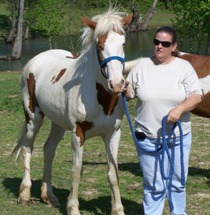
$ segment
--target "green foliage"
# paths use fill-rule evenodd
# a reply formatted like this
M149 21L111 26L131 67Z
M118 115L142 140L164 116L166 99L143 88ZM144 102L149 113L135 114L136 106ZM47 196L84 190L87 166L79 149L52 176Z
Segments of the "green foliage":
M58 0L60 1L54 0L38 0L34 2L31 2L27 15L32 32L33 31L38 32L42 35L48 37L52 37L61 35L62 30L64 27L64 23L65 25L64 19L66 4L65 0Z
M176 4L173 3L168 1L168 6L169 6L173 9L175 14L174 25L178 31L181 35L182 38L185 39L190 37L189 42L189 44L191 47L193 42L197 41L197 48L199 51L200 44L206 34L210 33L210 0L176 0Z

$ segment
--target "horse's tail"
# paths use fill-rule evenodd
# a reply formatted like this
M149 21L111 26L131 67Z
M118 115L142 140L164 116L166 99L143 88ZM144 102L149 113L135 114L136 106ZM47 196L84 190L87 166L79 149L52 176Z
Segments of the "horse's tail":
M22 128L17 139L14 144L15 147L14 148L10 156L12 156L16 155L16 159L18 158L21 150L23 146L23 142L25 141L23 141L25 137L27 128L26 127L26 121L25 121L22 126Z

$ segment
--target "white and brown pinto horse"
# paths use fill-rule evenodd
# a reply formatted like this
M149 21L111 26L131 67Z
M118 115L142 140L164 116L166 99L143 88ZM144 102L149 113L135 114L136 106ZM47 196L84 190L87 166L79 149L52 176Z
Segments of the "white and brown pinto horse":
M124 66L125 25L129 24L132 18L132 14L127 15L114 9L109 9L107 13L93 17L92 19L82 18L83 23L87 26L82 36L83 45L86 45L80 56L76 58L69 52L62 50L49 50L38 55L28 62L24 68L22 78L22 95L25 114L25 123L13 153L17 153L17 156L22 148L24 161L24 176L20 185L18 202L23 204L28 202L31 198L31 194L30 190L32 185L30 173L30 163L33 147L33 143L36 135L42 125L44 116L48 118L52 121L50 134L44 146L44 168L41 192L41 197L43 201L55 206L60 204L53 192L51 182L52 163L57 145L63 136L66 129L72 131L72 153L73 157L72 174L72 185L67 204L67 211L69 215L79 215L78 190L82 172L83 146L85 140L95 136L101 136L105 143L108 163L108 177L112 193L112 215L124 215L124 210L121 201L119 186L117 157L119 144L121 135L120 124L124 114L122 99L120 95L125 85L125 81L123 76Z
M177 57L179 57L191 63L195 70L201 83L204 95L202 102L193 110L191 112L199 116L210 118L210 56L203 56L192 54L180 52L177 52ZM134 60L125 62L125 73L129 73L129 72L133 66L137 63L138 59Z

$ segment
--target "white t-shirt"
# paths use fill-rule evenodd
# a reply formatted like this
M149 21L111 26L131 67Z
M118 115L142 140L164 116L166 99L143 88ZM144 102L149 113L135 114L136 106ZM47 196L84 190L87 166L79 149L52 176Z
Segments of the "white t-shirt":
M171 63L165 64L155 65L151 59L152 58L141 58L137 64L133 67L127 78L132 88L132 98L137 97L135 121L136 131L143 132L149 137L156 138L161 135L161 124L162 118L168 114L170 110L177 106L179 104L183 102L186 98L192 94L198 94L202 95L202 91L200 83L196 73L190 63L184 60L179 58L175 58ZM191 129L190 116L190 112L186 112L181 115L180 121L182 126L183 134L187 134ZM179 131L177 127L174 134L179 137ZM171 129L172 124L167 124L167 129Z

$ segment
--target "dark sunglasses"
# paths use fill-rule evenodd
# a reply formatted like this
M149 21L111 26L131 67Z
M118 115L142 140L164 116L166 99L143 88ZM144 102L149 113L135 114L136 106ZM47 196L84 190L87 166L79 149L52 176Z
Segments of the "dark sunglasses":
M163 47L167 47L167 48L171 46L172 44L172 42L168 41L160 41L156 39L154 39L153 42L154 45L159 45L160 43Z

